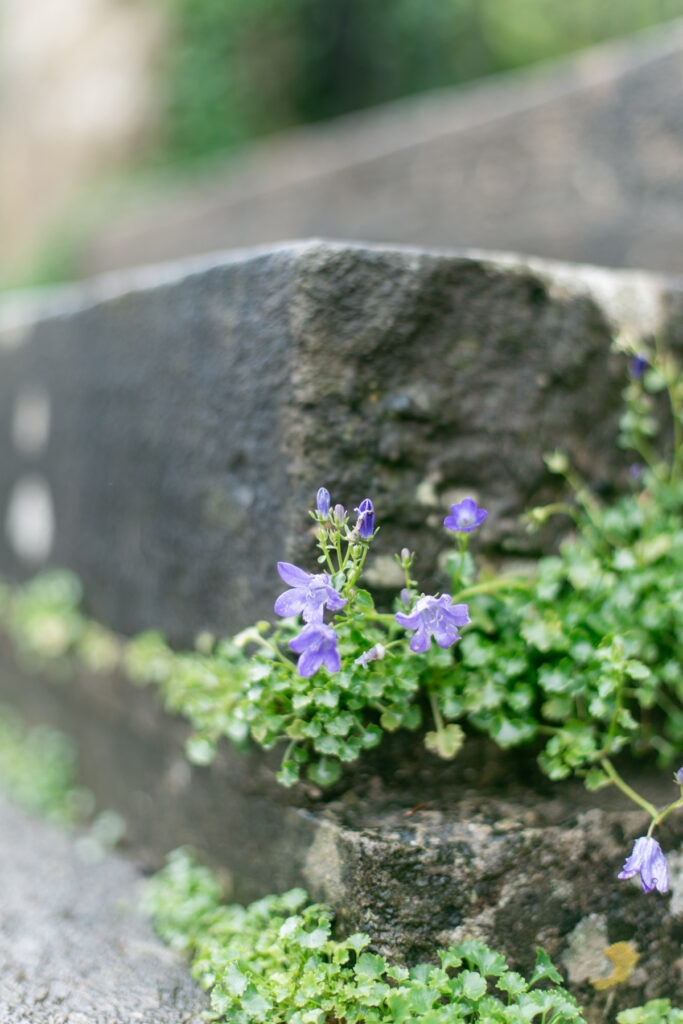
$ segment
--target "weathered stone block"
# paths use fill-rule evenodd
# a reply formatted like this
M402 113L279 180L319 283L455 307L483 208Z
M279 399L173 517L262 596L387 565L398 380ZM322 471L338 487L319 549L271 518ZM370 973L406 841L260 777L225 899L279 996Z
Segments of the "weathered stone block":
M88 610L124 633L157 626L186 644L200 628L227 634L270 612L280 583L274 568L277 558L306 558L311 547L306 510L323 482L337 500L351 507L371 494L382 529L370 563L369 579L376 587L393 586L391 554L406 545L420 552L416 570L426 587L439 585L439 561L449 542L441 523L450 501L462 491L476 494L490 511L482 542L520 556L535 549L516 518L526 506L553 497L559 485L544 467L543 452L563 445L594 487L610 489L624 464L614 444L625 362L609 354L610 337L620 326L642 334L659 328L675 340L681 338L681 293L676 285L643 275L513 260L313 243L232 255L220 263L194 263L107 278L24 305L10 298L0 305L0 435L7 440L0 461L0 509L6 528L0 547L0 570L13 577L47 564L67 565L85 582Z

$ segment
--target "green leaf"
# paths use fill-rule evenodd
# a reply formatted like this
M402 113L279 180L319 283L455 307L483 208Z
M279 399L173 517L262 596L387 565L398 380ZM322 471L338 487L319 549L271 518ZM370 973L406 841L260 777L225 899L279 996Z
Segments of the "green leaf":
M362 953L359 957L354 969L356 975L373 979L381 978L386 971L386 963L382 957L368 953Z
M452 759L459 751L464 743L465 735L463 729L456 723L450 723L441 730L428 732L425 737L425 745L428 749L444 759Z
M332 761L328 758L322 758L317 762L313 762L308 766L307 771L308 777L315 783L323 787L331 785L340 778L342 770L341 766L338 761Z
M248 979L246 975L242 973L235 964L230 964L223 975L222 982L223 987L232 995L238 997L244 993L248 985Z
M186 758L192 763L199 766L205 766L210 764L214 760L216 753L216 745L205 737L195 735L190 737L186 740L185 747Z
M465 997L469 1000L475 1001L481 999L487 990L487 984L485 978L478 974L470 971L463 971L460 977L462 984L462 990Z
M536 947L537 958L536 965L532 974L529 984L534 985L540 980L547 979L561 985L563 980L561 975L554 966L547 953L540 947Z

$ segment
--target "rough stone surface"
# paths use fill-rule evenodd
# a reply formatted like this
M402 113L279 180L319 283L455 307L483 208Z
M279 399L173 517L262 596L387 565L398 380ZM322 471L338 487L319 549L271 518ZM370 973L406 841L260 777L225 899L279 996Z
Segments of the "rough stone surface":
M138 870L120 856L108 855L94 862L84 858L78 838L30 817L0 801L0 861L3 865L0 899L0 1018L15 1024L199 1024L208 1001L192 980L187 966L158 939L138 908L142 880Z
M563 61L408 100L266 141L198 178L167 192L140 195L127 212L118 211L92 241L81 259L85 272L180 257L221 248L314 236L444 247L484 247L601 264L683 272L683 21Z
M680 1001L683 973L680 947L683 898L683 821L674 817L658 831L670 864L671 894L645 896L636 882L617 882L616 875L647 823L643 815L612 791L588 795L580 785L552 784L535 774L527 754L495 754L489 745L473 743L453 764L429 756L411 736L392 738L343 780L327 800L311 786L287 792L275 785L273 759L237 753L224 744L211 768L190 767L182 755L186 724L164 716L151 690L135 689L120 678L79 675L58 681L20 670L5 647L0 660L0 692L32 719L68 728L78 743L83 780L94 790L99 806L116 810L126 818L128 850L149 868L159 867L169 849L187 843L226 874L234 898L243 902L299 884L335 908L341 933L360 929L371 934L375 950L407 962L433 957L437 948L467 937L478 937L503 950L515 970L530 971L540 943L563 969L591 1024L604 1024L616 1010L664 995ZM597 992L590 981L610 975L604 948L616 942L628 942L641 957L634 973L616 989ZM661 806L671 798L669 780L658 775L630 778L648 798Z
M394 585L382 571L404 544L419 552L417 571L426 589L440 584L439 563L451 541L441 524L450 501L474 493L490 512L479 543L521 557L538 547L517 520L523 509L556 496L559 484L544 467L543 453L561 444L593 486L605 491L618 482L626 461L614 444L626 362L609 354L610 336L623 326L640 336L657 329L680 343L682 295L679 284L637 274L485 256L451 255L314 242L100 279L45 299L15 297L0 304L0 504L6 534L0 543L0 571L15 577L47 564L68 565L84 578L88 608L97 618L128 633L155 626L185 644L202 628L226 634L270 613L281 584L273 568L278 558L311 558L308 509L321 483L347 508L372 495L382 529L369 562L374 586Z

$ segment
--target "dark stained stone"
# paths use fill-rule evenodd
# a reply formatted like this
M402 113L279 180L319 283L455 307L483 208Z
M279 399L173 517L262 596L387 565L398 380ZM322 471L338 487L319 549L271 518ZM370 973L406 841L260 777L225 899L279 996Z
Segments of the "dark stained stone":
M322 483L348 508L371 495L381 529L368 577L380 593L393 586L391 555L405 545L419 552L417 571L426 588L440 585L439 562L452 540L440 524L451 500L469 491L490 511L479 541L489 552L523 556L539 547L517 520L526 507L553 497L560 486L544 467L543 453L562 445L591 484L604 492L624 483L625 456L614 445L626 360L610 354L610 337L620 327L642 334L659 328L681 337L681 293L677 286L648 276L517 260L311 242L269 251L257 251L103 278L45 299L7 299L0 307L0 436L8 440L0 458L0 515L29 533L28 546L0 541L0 570L12 578L47 564L70 566L83 578L89 611L124 633L156 626L186 644L203 628L225 635L270 612L281 585L274 568L278 558L311 560L308 512ZM36 392L50 408L43 445L17 440L17 416ZM54 536L48 553L31 534L47 516L40 502L54 506Z

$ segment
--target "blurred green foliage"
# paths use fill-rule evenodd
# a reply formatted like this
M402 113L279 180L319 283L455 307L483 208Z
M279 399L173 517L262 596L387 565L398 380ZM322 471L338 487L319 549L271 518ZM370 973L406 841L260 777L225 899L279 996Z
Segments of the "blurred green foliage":
M167 154L175 160L202 155L293 125L316 121L437 87L449 86L561 54L683 15L683 0L621 0L613 4L592 0L437 0L157 0L171 7L172 35L164 69L167 104L164 137Z

